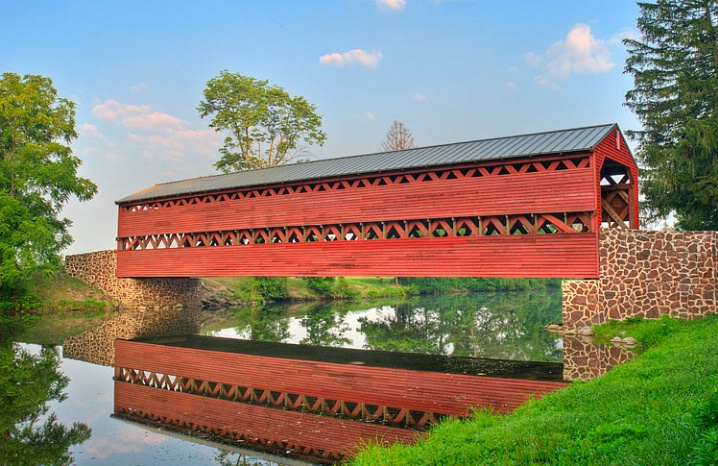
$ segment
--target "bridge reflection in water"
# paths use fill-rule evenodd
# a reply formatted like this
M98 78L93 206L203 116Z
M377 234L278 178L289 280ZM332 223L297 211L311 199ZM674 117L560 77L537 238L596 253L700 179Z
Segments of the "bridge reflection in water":
M115 341L115 416L172 430L294 457L329 463L341 460L354 452L358 445L368 442L413 442L443 416L467 416L475 406L490 408L498 412L509 412L527 400L565 387L562 364L450 357L431 355L379 352L195 336Z

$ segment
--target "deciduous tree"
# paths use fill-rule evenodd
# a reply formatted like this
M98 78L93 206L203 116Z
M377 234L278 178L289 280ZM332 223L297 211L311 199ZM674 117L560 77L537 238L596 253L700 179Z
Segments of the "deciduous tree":
M412 132L402 123L395 120L387 132L385 138L382 142L381 147L384 152L407 149L415 147Z
M282 88L268 82L223 70L220 75L208 81L204 94L205 100L200 102L198 109L201 117L213 115L210 127L227 134L220 152L222 156L214 166L224 173L281 165L296 159L306 153L306 145L317 144L322 145L327 136L321 129L321 117L316 112L316 107L300 96L292 97Z
M5 296L32 273L39 270L50 272L61 264L59 253L73 241L68 231L71 220L59 217L63 206L73 194L82 201L93 197L98 188L90 180L77 176L77 170L82 161L73 155L69 143L78 136L75 131L75 107L73 102L58 97L50 78L34 75L20 76L14 73L4 73L0 82L0 291Z
M630 133L639 141L637 153L643 166L642 189L649 212L654 219L675 213L679 227L685 229L718 229L718 2L714 0L659 0L655 3L639 3L641 13L637 23L641 38L625 40L629 55L626 64L626 71L634 76L634 88L626 94L626 105L636 113L644 129Z
M61 424L54 413L50 412L49 402L62 402L66 397L64 391L70 380L59 372L60 360L54 348L43 348L37 356L12 343L0 342L0 392L2 399L0 406L0 465L68 465L75 464L69 450L72 445L80 444L91 437L91 429L84 423L76 422L70 427Z

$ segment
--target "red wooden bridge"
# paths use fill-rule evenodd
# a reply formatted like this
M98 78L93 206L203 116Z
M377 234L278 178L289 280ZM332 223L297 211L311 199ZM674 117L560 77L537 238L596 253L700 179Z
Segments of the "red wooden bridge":
M476 407L490 408L500 413L510 412L530 398L537 398L565 387L561 364L463 358L414 354L388 353L195 336L115 342L114 412L122 418L171 430L203 436L219 441L333 464L353 454L359 446L368 442L395 443L412 443L440 419L447 416L467 416Z
M616 124L597 126L309 162L156 185L119 200L117 277L266 276L462 276L598 278L598 228L638 228L638 168Z

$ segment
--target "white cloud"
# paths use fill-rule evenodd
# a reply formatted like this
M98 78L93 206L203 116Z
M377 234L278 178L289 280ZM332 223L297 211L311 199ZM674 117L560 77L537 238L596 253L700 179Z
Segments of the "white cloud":
M110 99L100 104L95 105L92 111L95 116L101 120L115 123L119 123L124 118L129 115L145 113L149 111L149 107L129 104L121 104L114 100Z
M596 39L592 34L590 26L583 24L576 24L568 33L565 39L554 43L541 55L530 51L525 57L526 62L535 67L542 68L542 73L535 78L539 84L555 88L559 86L554 82L556 78L565 79L573 75L606 72L612 69L615 65L611 59L610 51L603 40Z
M414 99L417 101L424 101L427 99L425 95L419 92L416 92L414 95Z
M320 64L329 65L341 66L357 64L369 68L376 68L383 57L381 51L370 52L360 49L355 49L342 53L333 53L324 55L320 57Z
M87 135L97 140L106 141L106 137L99 130L96 125L91 124L87 123L81 123L79 130L79 136Z
M375 115L371 112L367 111L364 115L367 120L371 120L375 119Z
M504 85L505 88L508 89L513 89L517 86L516 85L513 81L508 80L510 81L506 81L506 82Z
M396 10L398 11L403 10L406 4L406 0L376 0L377 5L383 8L387 9Z
M145 105L122 104L114 100L108 100L95 106L92 111L97 118L106 122L120 127L128 131L128 139L136 144L144 156L150 158L164 158L175 159L187 156L215 156L217 148L221 145L221 135L210 128L200 130L189 128L188 122L167 113L151 111L150 107Z

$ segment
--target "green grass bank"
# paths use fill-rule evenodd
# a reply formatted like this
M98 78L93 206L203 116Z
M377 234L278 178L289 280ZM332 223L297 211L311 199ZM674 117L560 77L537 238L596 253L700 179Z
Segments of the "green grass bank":
M616 465L701 465L718 464L718 315L694 321L660 320L607 324L597 330L606 339L621 332L639 339L641 355L633 361L611 371L604 376L585 383L575 383L566 389L526 404L511 414L502 416L480 411L466 420L447 420L436 427L427 438L414 446L397 445L387 448L369 445L352 461L353 465Z

